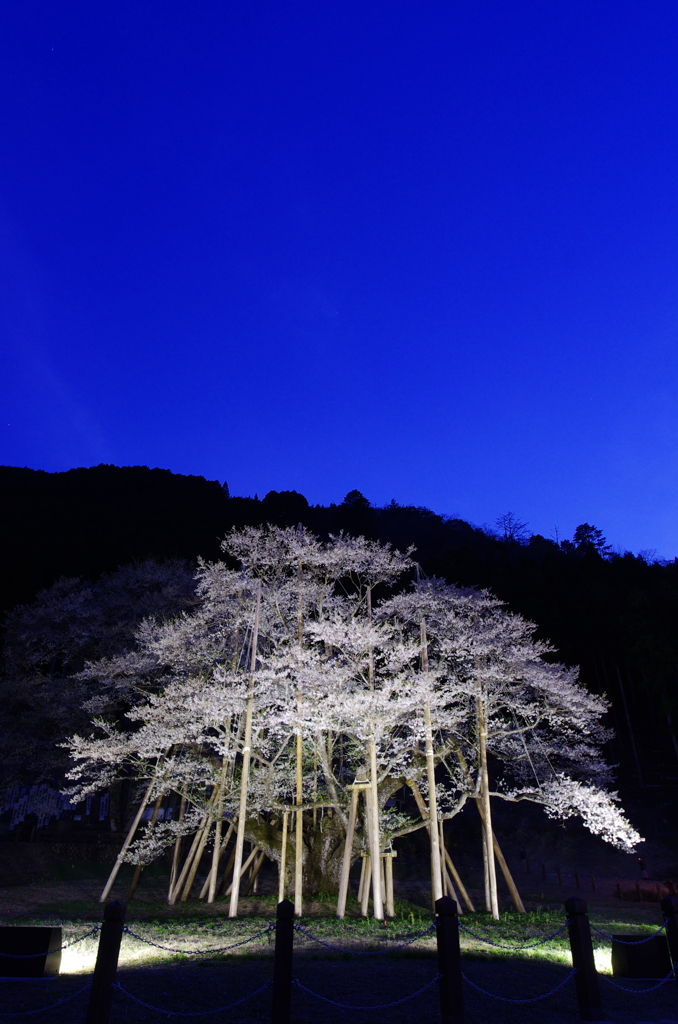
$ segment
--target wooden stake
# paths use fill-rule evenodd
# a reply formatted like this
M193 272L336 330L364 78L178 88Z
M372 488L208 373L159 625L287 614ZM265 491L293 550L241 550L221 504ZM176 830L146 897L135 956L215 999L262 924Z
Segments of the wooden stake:
M256 663L261 593L261 582L259 582L257 593L251 649L250 683L246 714L245 730L242 765L240 800L236 841L233 881L229 911L229 918L237 917L239 890L242 871L242 860L246 819L252 727L254 678Z
M285 898L285 882L286 860L288 821L288 816L289 812L285 811L283 814L281 857L279 867L278 903L281 903Z

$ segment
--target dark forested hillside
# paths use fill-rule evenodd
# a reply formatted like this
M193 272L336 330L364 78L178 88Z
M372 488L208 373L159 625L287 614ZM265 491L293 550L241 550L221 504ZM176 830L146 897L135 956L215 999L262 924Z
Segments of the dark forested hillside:
M590 689L610 695L613 705L610 723L618 734L609 753L620 763L620 779L634 786L657 786L678 781L678 744L672 723L678 720L678 656L676 636L678 621L678 562L652 564L630 554L611 556L598 529L583 523L573 539L559 544L537 535L492 535L461 520L451 520L426 509L396 505L376 509L358 492L351 492L340 505L312 506L297 492L271 492L262 499L232 497L218 482L142 467L103 466L54 474L8 467L0 467L2 575L0 602L4 611L33 598L62 575L93 580L123 564L144 559L217 559L220 555L219 541L231 527L264 523L293 526L300 522L321 535L343 531L386 541L404 550L413 544L423 571L460 584L490 588L512 608L536 622L541 636L552 641L564 662L581 665L583 680Z
M179 476L166 470L104 465L54 474L14 467L0 467L0 496L1 576L0 605L3 610L32 599L36 593L62 575L94 578L121 565L146 558L194 558L199 554L211 559L219 557L219 540L228 525L224 493L219 484L197 476Z

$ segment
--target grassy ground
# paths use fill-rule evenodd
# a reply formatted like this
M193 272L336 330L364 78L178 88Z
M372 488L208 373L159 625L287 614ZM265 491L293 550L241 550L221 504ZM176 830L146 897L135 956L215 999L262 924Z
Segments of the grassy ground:
M136 899L128 906L128 926L147 942L125 935L121 951L119 982L128 993L166 1012L149 1009L117 992L110 1024L159 1021L168 1013L199 1012L231 1004L270 981L273 949L270 932L229 952L209 954L209 950L250 937L273 923L276 899L274 874L262 877L262 893L241 903L239 919L229 920L225 901L209 906L195 899L171 908L165 903L167 877L152 869L143 875ZM319 938L348 952L332 951L298 933L295 942L295 977L312 991L354 1007L374 1007L410 994L432 982L437 970L435 940L430 934L403 949L367 957L359 953L393 946L431 924L430 897L425 879L401 879L395 920L384 925L360 918L355 898L350 901L346 920L336 921L334 899L318 899L306 905L302 925ZM66 943L81 936L101 918L100 895L105 868L75 863L58 867L47 878L29 885L0 888L0 911L7 924L62 923ZM494 949L462 930L463 970L470 982L498 995L527 999L547 992L567 978L571 969L569 947L564 932L544 945L520 951ZM562 900L572 892L565 887L540 891L524 916L504 908L499 923L482 913L463 915L462 924L479 935L509 946L533 942L554 932L565 921ZM17 1013L48 1006L83 988L93 967L97 941L94 935L64 951L61 976L53 981L0 982L3 1013ZM294 1023L352 1021L356 1024L435 1020L439 1012L437 984L433 983L414 999L388 1009L341 1010L294 987ZM493 1001L466 984L467 1024L485 1024L489 1018L508 1024L565 1024L579 1019L572 980L554 995L533 1005ZM626 994L610 986L609 942L597 936L594 941L606 1019L621 1024L678 1020L678 990L673 983L648 996ZM589 893L590 920L605 931L651 934L662 921L657 904L622 902L614 897L614 880L599 880L596 893ZM247 1024L267 1024L270 1019L270 988L247 1003L199 1019ZM32 1020L74 1024L84 1020L86 993ZM125 899L128 880L122 876L111 897Z

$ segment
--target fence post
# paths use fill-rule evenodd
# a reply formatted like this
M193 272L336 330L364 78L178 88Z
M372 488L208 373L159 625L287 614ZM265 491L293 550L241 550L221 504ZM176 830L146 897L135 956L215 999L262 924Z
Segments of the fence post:
M290 1024L291 1016L291 999L294 927L294 904L286 899L278 903L276 917L274 967L272 1009L272 1024Z
M94 970L85 1024L105 1024L109 1022L114 983L116 978L121 940L123 934L126 906L117 900L106 905L104 912L104 920L101 928L96 962Z
M564 904L568 917L568 927L573 966L577 971L574 979L581 1020L586 1021L603 1021L597 972L595 966L592 942L586 902L578 897L570 897Z
M436 932L438 959L440 1006L442 1024L462 1024L464 1016L458 918L456 902L449 897L442 897L436 901Z
M678 967L678 900L672 897L668 896L661 900L660 906L666 920L667 918L666 931L667 939L672 962L674 969ZM674 976L678 984L678 970L674 970Z

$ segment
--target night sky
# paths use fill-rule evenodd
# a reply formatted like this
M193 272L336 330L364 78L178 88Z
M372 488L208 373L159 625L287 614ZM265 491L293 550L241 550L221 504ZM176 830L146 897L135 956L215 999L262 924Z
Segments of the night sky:
M535 532L567 538L581 521L595 524L619 548L678 555L677 403L678 337L678 7L675 2L482 2L327 2L5 0L0 11L0 300L2 424L0 463L53 471L103 463L157 466L228 482L233 495L294 488L323 505L358 487L373 503L422 504L482 525L511 509Z

